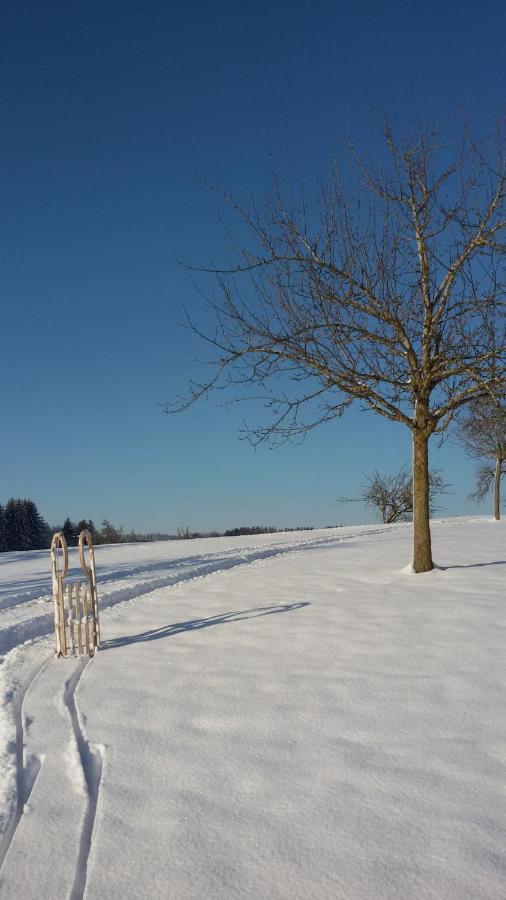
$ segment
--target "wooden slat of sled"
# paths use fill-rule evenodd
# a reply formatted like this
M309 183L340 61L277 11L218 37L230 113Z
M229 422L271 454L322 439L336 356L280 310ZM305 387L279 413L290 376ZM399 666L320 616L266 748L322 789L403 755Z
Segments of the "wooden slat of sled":
M75 640L74 631L73 608L73 585L69 584L67 591L67 618L69 637L69 649L71 654L75 656Z
M83 594L83 607L84 613L85 635L85 649L89 656L93 655L91 646L90 645L89 613L88 591L85 587Z
M78 652L80 656L83 652L82 637L82 598L83 586L80 582L76 587L75 594L75 608L76 614L77 634Z

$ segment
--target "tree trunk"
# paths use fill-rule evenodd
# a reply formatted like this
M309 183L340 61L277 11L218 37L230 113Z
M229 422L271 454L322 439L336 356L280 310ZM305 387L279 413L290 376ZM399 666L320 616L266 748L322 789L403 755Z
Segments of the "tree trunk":
M502 464L502 460L498 457L496 460L495 472L494 481L494 515L496 520L500 520L500 485Z
M414 429L413 434L413 539L414 543L413 552L413 568L416 573L422 573L433 569L431 546L430 517L429 508L429 476L428 437L425 431Z

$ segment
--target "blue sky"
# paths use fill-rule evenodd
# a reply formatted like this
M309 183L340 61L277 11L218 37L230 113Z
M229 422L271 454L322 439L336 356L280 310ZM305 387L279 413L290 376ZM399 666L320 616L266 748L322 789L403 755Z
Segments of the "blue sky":
M288 525L367 521L372 516L359 505L337 506L335 497L358 494L363 475L375 466L388 472L411 459L407 430L358 411L312 434L302 446L254 450L236 436L246 409L220 407L214 398L181 416L164 416L159 405L183 391L201 349L178 325L182 301L194 308L201 302L189 275L174 256L194 263L223 257L228 251L217 217L216 198L206 185L221 183L242 200L268 192L271 155L286 185L324 172L333 151L339 155L349 134L366 143L384 109L401 122L410 115L412 97L430 120L463 109L478 134L488 132L504 96L504 13L500 2L352 3L305 2L203 3L21 2L4 8L0 45L0 248L1 358L0 497L29 496L52 524L70 517L108 518L138 530L211 529L249 523ZM474 512L465 498L472 488L472 465L458 448L449 444L433 453L433 465L443 469L455 492L443 501L451 514Z

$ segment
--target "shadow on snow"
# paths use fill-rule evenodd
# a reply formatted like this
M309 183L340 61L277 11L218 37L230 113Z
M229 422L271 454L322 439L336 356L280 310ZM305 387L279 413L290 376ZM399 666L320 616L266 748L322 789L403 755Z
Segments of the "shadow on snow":
M499 561L482 562L462 564L446 565L439 565L436 567L443 571L457 569L470 568L502 565L506 565L506 560L497 560Z
M310 605L308 601L301 601L292 603L268 606L228 612L205 618L193 619L178 623L170 624L136 634L105 641L102 645L101 651L129 645L134 643L152 641L170 637L181 633L258 617L291 611Z

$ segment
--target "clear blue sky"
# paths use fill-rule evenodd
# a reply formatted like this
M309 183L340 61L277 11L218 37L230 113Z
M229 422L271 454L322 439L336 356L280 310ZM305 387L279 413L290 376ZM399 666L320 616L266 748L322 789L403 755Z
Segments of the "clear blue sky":
M287 183L323 172L333 151L340 152L349 133L360 143L385 109L401 120L410 113L412 94L429 119L464 108L477 133L488 131L504 97L504 13L502 2L326 2L121 2L16 2L3 8L0 41L0 264L1 340L0 498L30 496L51 523L70 517L108 518L129 528L170 531L183 524L195 529L223 528L243 523L308 524L371 520L361 506L336 506L335 497L358 493L362 474L375 466L389 471L410 459L408 431L358 411L312 434L303 446L255 450L236 437L245 409L223 409L213 400L177 417L164 417L159 405L184 389L199 348L177 326L181 301L193 306L199 299L187 271L176 263L174 254L192 262L219 259L227 250L217 219L215 197L201 184L221 182L244 201L252 192L261 197L269 187L269 153ZM472 487L472 466L458 448L448 445L432 457L455 487L445 506L455 514L475 511L464 498Z

